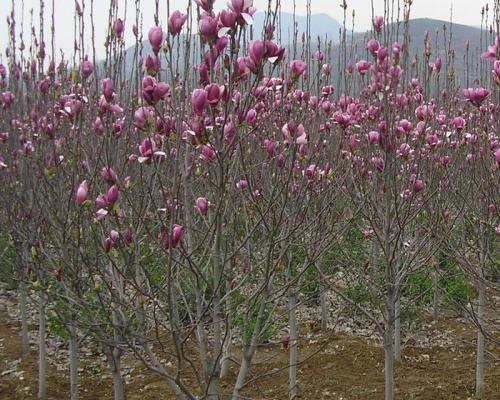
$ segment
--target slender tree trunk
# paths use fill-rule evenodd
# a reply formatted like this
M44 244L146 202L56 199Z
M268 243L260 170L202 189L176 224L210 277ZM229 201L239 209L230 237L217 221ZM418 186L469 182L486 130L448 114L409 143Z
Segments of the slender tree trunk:
M485 341L484 328L485 330L484 319L486 300L485 295L486 287L482 275L479 284L479 294L477 316L478 327L477 338L476 370L476 399L483 399L485 390Z
M120 351L116 348L112 350L110 356L111 360L111 371L113 383L114 400L125 400L125 383L121 373L121 355L117 354L117 349L119 353Z
M226 332L223 345L223 352L222 356L221 365L220 378L223 379L228 375L231 355L232 341L232 303L231 296L227 296L226 300L227 316L227 321Z
M45 294L42 292L40 292L39 301L39 326L38 349L39 353L38 370L38 399L43 400L46 398L46 371L47 367L46 362L46 318L45 309L46 303Z
M435 269L434 269L432 274L433 282L433 320L436 321L438 320L439 308L439 297L438 276L438 265L436 265Z
M478 325L477 340L476 367L476 399L484 399L485 389L485 337L484 333L485 329L486 288L485 276L487 253L488 249L483 224L481 224L479 234L480 258L478 288L478 298L477 321Z
M297 379L297 373L298 351L298 330L296 314L296 293L292 287L289 292L288 302L289 304L289 325L290 329L289 364L289 399L294 399L298 396Z
M19 292L20 296L19 303L21 319L21 343L22 355L25 356L29 353L30 349L29 344L28 328L27 311L27 292L26 288L25 275L23 271L20 278L19 287Z
M266 304L270 290L269 286L264 292L259 311L256 323L252 337L249 344L244 348L242 360L239 370L236 382L234 386L233 393L231 399L234 400L241 400L241 391L244 385L246 377L249 371L250 367L251 361L255 352L259 338L259 334L261 327L261 322L266 308Z
M394 339L394 323L395 319L394 294L394 290L392 286L388 290L386 309L386 323L384 337L385 367L385 400L393 400L394 396L394 351L393 347Z
M395 303L395 320L394 343L394 356L396 361L401 362L401 325L400 310L401 306L400 303L400 299L398 298Z
M242 399L241 395L241 391L245 382L246 377L249 371L251 361L255 348L252 344L249 347L245 349L243 355L241 364L235 385L233 391L232 400L240 400Z
M78 339L76 327L72 319L69 326L69 347L70 369L70 400L79 400L79 379L78 370L79 366L78 351Z
M320 295L321 313L321 329L323 333L326 333L328 328L328 310L327 297L327 293L326 288L323 288Z

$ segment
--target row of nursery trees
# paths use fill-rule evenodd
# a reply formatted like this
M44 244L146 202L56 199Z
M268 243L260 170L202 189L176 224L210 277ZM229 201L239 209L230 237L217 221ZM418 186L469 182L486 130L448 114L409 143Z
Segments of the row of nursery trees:
M122 358L129 353L165 381L178 399L243 399L257 347L266 339L285 341L289 351L289 397L296 398L300 332L296 309L305 303L322 310L322 328L328 329L327 293L333 293L359 312L381 338L385 355L385 399L394 398L394 360L401 360L401 318L409 308L431 302L435 319L449 294L450 281L463 286L461 300L477 327L476 396L485 397L485 341L497 342L487 294L499 290L500 127L499 118L500 78L499 2L482 16L494 15L482 33L483 54L466 69L472 88L459 88L454 76L454 53L447 36L433 44L432 33L420 38L409 38L410 1L387 1L373 12L373 26L362 49L351 45L345 21L352 10L343 2L344 19L338 54L333 54L331 42L310 36L310 26L286 40L279 27L280 1L269 1L263 32L253 30L253 0L231 0L226 7L211 0L196 0L180 11L171 10L169 3L156 1L155 26L142 29L141 0L124 14L117 0L110 1L105 61L96 60L93 16L103 8L92 0L75 1L75 53L69 58L55 59L55 26L41 0L39 20L28 32L19 32L14 0L8 21L9 41L0 70L0 151L2 274L18 291L24 354L29 353L28 310L30 303L38 311L39 399L46 398L47 339L49 324L68 343L71 399L79 399L79 348L84 337L98 343L108 362L116 400L125 399ZM124 20L132 20L135 43L125 58ZM424 40L424 55L409 54L410 40Z

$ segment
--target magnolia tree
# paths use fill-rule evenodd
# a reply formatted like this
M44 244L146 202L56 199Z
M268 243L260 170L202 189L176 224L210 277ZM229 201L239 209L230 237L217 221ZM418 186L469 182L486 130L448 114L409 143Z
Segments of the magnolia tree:
M90 337L107 360L116 400L125 399L124 354L132 355L164 380L176 398L243 399L245 389L255 378L251 369L259 344L278 337L289 352L287 396L294 398L300 394L297 373L300 357L301 322L297 310L310 300L306 288L312 283L319 288L323 331L328 330L326 293L332 291L348 303L356 305L384 340L386 400L394 398L394 358L401 360L401 316L408 299L406 282L440 252L454 255L479 291L474 315L478 326L476 395L484 397L484 343L487 336L486 288L499 289L494 269L498 236L498 175L500 160L498 136L499 60L498 37L482 58L493 65L488 74L489 87L460 90L453 79L453 58L449 50L445 59L446 79L440 74L443 63L438 53L432 61L431 37L426 33L424 62L412 62L408 50L410 4L404 3L403 21L386 22L393 13L387 1L382 16L373 16L373 28L360 58L348 43L345 21L341 35L340 69L333 78L331 45L311 40L307 31L300 40L296 31L288 49L278 42L280 1L269 2L262 33L253 29L253 1L233 0L218 10L210 0L190 2L185 10L171 10L167 1L168 21L160 22L161 9L156 1L155 26L141 30L141 1L135 0L134 47L126 52L124 38L126 15L111 1L105 60L97 63L94 36L94 2L75 2L75 51L72 62L55 59L53 25L51 59L46 56L43 24L45 9L41 1L39 29L31 29L32 48L18 47L15 14L9 15L8 67L0 65L0 179L5 190L5 206L0 214L19 258L17 274L24 354L29 352L27 302L37 306L39 321L39 398L45 398L47 321L57 321L57 333L69 345L70 399L78 400L80 345ZM337 278L336 268L368 290L381 308L359 306ZM92 55L83 54L90 30ZM435 278L435 311L439 304L439 286ZM397 27L405 23L403 36Z

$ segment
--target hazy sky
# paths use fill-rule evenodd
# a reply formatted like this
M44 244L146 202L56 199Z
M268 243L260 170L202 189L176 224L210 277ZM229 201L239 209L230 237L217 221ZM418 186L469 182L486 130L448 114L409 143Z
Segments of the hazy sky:
M436 19L449 20L451 7L453 7L453 20L457 23L479 26L481 21L481 8L489 1L485 0L414 0L412 7L412 18L428 17ZM66 54L71 54L74 37L73 28L73 22L74 0L55 0L56 40L56 49L62 48ZM356 30L364 30L370 27L371 15L370 0L347 0L349 16L354 8L356 14ZM94 0L96 24L97 50L102 49L107 27L107 11L110 0ZM342 17L341 0L312 0L312 13L326 13L341 22ZM24 0L24 13L22 13L22 0L13 0L15 4L18 24L17 30L20 31L21 14L24 14L25 29L30 25L30 9L34 10L35 25L38 26L39 0ZM10 10L11 0L0 0L0 58L4 55L7 42L7 26L4 22ZM128 17L126 21L125 41L133 43L131 28L135 16L132 15L135 0L118 0L122 14L125 9L124 4L128 3ZM141 0L141 8L143 15L143 24L146 38L149 27L153 25L154 0ZM46 16L45 27L46 37L50 38L50 18L52 6L52 0L45 0L46 8ZM182 10L186 8L189 0L170 0L172 10L178 9ZM306 14L306 0L296 0L296 9L298 14ZM162 25L166 27L166 0L160 0ZM383 14L383 0L374 0L375 14ZM287 11L293 11L293 0L282 0L282 10ZM268 0L254 0L254 4L260 11L267 7ZM216 0L216 5L219 9L226 5L226 0ZM85 15L87 20L90 6L90 0L86 0L87 8ZM28 47L30 39L26 33L24 39ZM494 0L489 0L491 7ZM85 50L90 52L90 47Z

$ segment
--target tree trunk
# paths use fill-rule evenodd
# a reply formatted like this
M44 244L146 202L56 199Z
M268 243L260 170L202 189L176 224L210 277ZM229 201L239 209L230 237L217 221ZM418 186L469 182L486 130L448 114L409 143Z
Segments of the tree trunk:
M398 298L395 303L395 320L394 343L394 356L397 362L401 362L401 325L400 310L401 306L400 303L400 299Z
M79 400L79 381L78 370L79 366L78 351L78 338L76 328L74 322L75 321L71 321L69 327L69 347L70 369L70 400Z
M388 290L386 309L386 323L384 337L385 367L385 400L393 400L394 396L394 351L393 347L394 339L394 324L395 318L394 303L394 290L391 286Z
M111 370L113 382L114 400L125 400L125 383L121 373L121 356L116 354L116 349L112 349L111 362L112 366Z
M289 399L294 399L298 396L297 379L297 373L298 351L298 331L296 315L296 294L292 287L289 293L288 301L289 305L289 325L290 329L289 364Z
M328 310L327 297L327 293L326 288L323 288L320 295L321 313L321 329L323 333L327 333L328 323Z
M243 387L245 380L249 370L250 364L255 348L251 344L244 352L241 364L236 382L234 387L232 396L232 400L241 400L241 391Z
M260 336L261 324L266 308L266 304L268 300L270 291L270 286L268 286L263 293L261 302L256 322L250 342L244 347L242 361L241 363L231 399L234 400L241 400L241 391L245 382L245 380L250 368L251 361L256 350L258 341Z
M19 292L20 296L19 303L21 319L21 343L22 355L25 356L29 353L30 349L29 342L28 330L27 309L27 295L25 278L25 274L22 272L19 284Z
M43 400L46 398L46 371L47 367L46 362L46 319L45 310L46 302L44 293L40 291L39 302L39 326L38 349L39 353L38 370L38 399Z
M232 339L232 304L231 297L229 294L226 299L227 324L226 329L226 333L224 338L222 359L221 360L221 365L220 378L222 379L226 378L229 371L229 367L231 355ZM230 290L230 288L227 289Z
M477 316L478 327L477 338L476 370L476 399L483 399L485 390L485 352L484 317L486 301L485 295L486 287L483 277L481 275L481 279L479 283L479 294Z
M438 276L438 272L437 268L440 266L438 265L437 264L432 274L433 282L433 320L436 321L438 320L439 306L439 297Z

